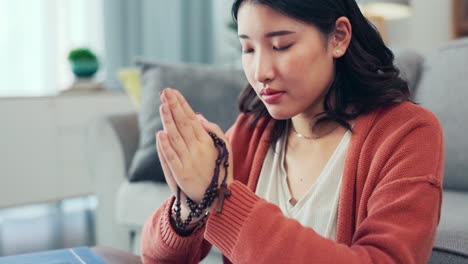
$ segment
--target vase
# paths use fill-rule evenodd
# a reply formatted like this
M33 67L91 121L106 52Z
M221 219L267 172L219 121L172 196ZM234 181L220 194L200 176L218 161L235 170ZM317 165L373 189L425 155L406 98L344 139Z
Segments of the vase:
M99 67L98 61L96 60L87 59L83 60L70 60L71 67L72 71L77 78L91 78L97 71Z

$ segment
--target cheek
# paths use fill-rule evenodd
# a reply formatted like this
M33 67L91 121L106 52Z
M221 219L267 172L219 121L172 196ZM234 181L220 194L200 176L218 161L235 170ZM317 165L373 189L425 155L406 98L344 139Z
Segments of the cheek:
M287 79L294 80L302 79L306 76L303 75L308 71L308 68L310 68L310 64L309 60L304 59L297 56L292 56L285 58L282 63L280 63L282 70L281 69L282 75L283 77L284 75Z
M250 83L251 73L250 66L248 65L250 65L247 59L243 56L241 62L242 60L242 67L247 78Z
M326 88L330 79L332 78L333 66L333 60L328 57L325 52L320 50L312 51L301 52L284 60L282 64L282 70L283 76L287 76L288 82L296 87L306 88L311 86L320 89L321 87Z
M253 66L248 57L243 57L242 60L242 66L244 71L245 77L246 75L247 80L252 87L257 91L256 83L255 81L254 74L255 74Z

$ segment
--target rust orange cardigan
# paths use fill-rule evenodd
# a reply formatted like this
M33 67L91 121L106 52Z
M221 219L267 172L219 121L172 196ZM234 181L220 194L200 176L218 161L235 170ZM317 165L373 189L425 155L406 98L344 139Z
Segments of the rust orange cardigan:
M339 202L336 241L322 237L311 228L302 226L298 221L284 216L278 207L255 195L254 191L269 146L267 142L274 120L262 119L253 130L247 126L251 117L242 113L227 135L233 147L235 181L229 186L233 195L225 200L222 214L211 213L205 227L186 237L180 237L172 229L169 222L169 213L174 197L167 200L147 221L143 229L142 246L142 258L145 263L198 263L208 252L212 244L222 251L225 263L403 263L426 263L430 255L440 215L442 194L443 158L443 139L441 127L437 119L430 111L408 102L389 107L381 107L371 113L362 115L357 118L346 157Z

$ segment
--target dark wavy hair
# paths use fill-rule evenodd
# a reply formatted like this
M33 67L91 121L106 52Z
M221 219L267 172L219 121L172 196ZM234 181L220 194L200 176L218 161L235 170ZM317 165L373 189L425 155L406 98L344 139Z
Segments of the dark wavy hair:
M377 30L362 14L355 0L235 0L232 7L232 17L237 26L237 13L242 3L248 1L252 3L265 5L287 16L307 23L317 27L326 39L335 29L335 23L337 19L343 16L348 18L352 27L352 37L348 48L345 54L336 60L335 68L336 74L331 86L325 96L324 103L324 112L318 114L317 120L311 129L318 129L318 125L332 121L352 131L349 121L364 113L368 113L380 106L410 101L410 94L407 82L400 78L400 73L394 64L394 56L392 52L385 44ZM263 117L271 118L265 106L257 96L251 85L247 84L240 94L238 105L241 112L255 114L251 125L253 126ZM271 137L271 141L275 142L285 133L288 120L276 120ZM349 111L350 105L353 110Z

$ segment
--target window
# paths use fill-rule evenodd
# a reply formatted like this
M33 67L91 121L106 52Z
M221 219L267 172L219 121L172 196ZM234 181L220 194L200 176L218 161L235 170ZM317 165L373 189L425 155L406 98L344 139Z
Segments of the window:
M90 47L102 61L104 52L102 0L0 0L0 71L2 78L0 86L0 97L45 96L55 95L70 86L73 81L73 76L69 68L67 57L69 51L74 48L81 47ZM102 79L99 74L95 78Z

